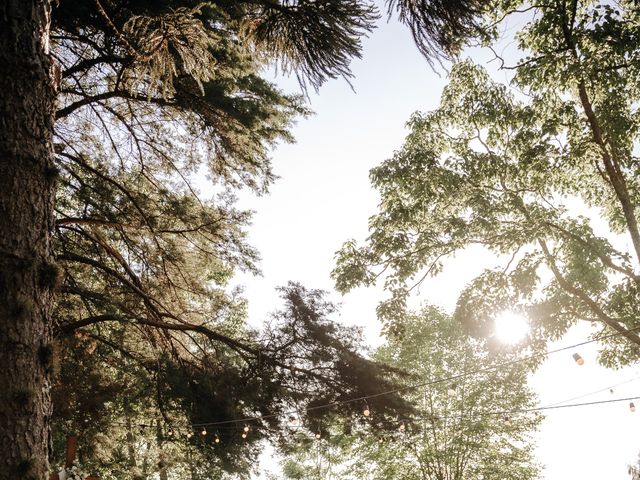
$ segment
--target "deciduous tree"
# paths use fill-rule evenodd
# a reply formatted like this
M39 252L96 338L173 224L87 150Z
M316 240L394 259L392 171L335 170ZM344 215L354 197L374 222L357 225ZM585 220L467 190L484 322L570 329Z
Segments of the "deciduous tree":
M535 412L511 413L529 409L535 405L535 397L527 386L528 365L516 362L505 368L490 369L498 363L508 363L519 357L510 349L497 349L489 342L471 338L465 334L461 324L435 308L429 307L418 314L410 313L402 318L404 333L402 338L392 338L376 352L375 358L410 373L413 384L427 384L423 387L411 388L405 384L404 396L416 407L414 413L401 419L391 433L371 432L365 422L347 429L343 421L324 428L320 439L311 438L299 442L293 453L284 463L284 477L292 479L305 478L447 480L477 480L489 478L512 479L538 479L539 467L534 460L532 436L542 417ZM374 407L369 406L371 420L378 414ZM466 376L460 374L484 369L487 371ZM453 376L455 380L443 381Z
M528 7L528 15L517 37L524 58L516 65L511 87L492 81L485 70L467 61L455 65L437 111L414 114L409 123L410 132L401 150L370 173L372 181L381 194L380 212L370 220L371 235L364 247L348 241L339 253L335 276L339 289L345 291L357 285L373 283L384 272L391 299L380 305L379 313L391 330L409 292L426 276L438 274L445 260L470 245L481 245L507 260L473 280L460 295L455 316L478 334L488 333L495 315L506 308L527 311L536 332L545 338L557 338L579 320L599 326L596 332L615 333L601 359L608 366L634 362L640 357L638 310L640 239L637 222L637 207L640 197L637 181L637 160L638 43L634 28L638 21L638 9L629 2L607 3L558 0ZM491 24L521 7L520 2L496 2Z

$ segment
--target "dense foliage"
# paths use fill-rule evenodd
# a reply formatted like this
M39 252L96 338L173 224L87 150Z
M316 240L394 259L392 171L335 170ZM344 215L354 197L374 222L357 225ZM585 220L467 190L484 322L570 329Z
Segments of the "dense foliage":
M400 333L401 312L411 290L427 276L439 274L446 259L470 245L481 245L506 259L471 282L459 297L455 317L477 334L488 334L496 314L505 310L523 310L531 320L534 338L559 338L577 321L586 321L600 327L594 332L614 333L600 359L607 365L622 365L640 359L638 311L640 276L640 231L636 220L639 200L637 151L640 48L637 32L640 12L632 2L554 1L533 5L512 1L494 1L485 32L497 35L501 19L515 17L521 26L516 36L521 59L513 66L500 59L514 73L510 87L493 81L484 69L467 60L454 66L438 110L414 114L409 123L410 133L400 151L371 172L371 180L381 195L380 212L370 220L371 235L363 247L350 240L341 249L334 274L340 291L374 283L381 275L392 297L380 305L379 314L391 332Z
M519 363L496 369L490 367L518 358L510 348L498 353L488 342L468 338L459 322L431 306L418 314L409 314L402 319L405 334L402 339L392 338L376 352L375 358L410 373L412 384L428 384L424 387L407 389L403 393L415 405L415 413L400 418L393 432L382 434L370 431L365 424L353 425L338 421L324 428L320 439L296 438L292 454L285 460L283 470L286 479L345 479L476 480L494 478L519 480L538 478L539 466L534 462L531 435L541 420L539 413L521 411L534 407L535 397L527 387L527 364ZM458 377L462 372L485 370L481 373ZM371 407L370 419L379 413ZM454 380L441 380L457 376Z
M56 168L45 173L58 182L53 243L57 264L42 269L41 282L57 287L54 346L41 354L52 362L54 413L53 423L54 463L60 464L66 435L80 432L80 460L103 478L189 477L211 479L233 474L247 475L263 438L278 439L285 411L348 399L394 386L387 368L364 357L355 331L334 326L329 319L333 307L317 292L292 284L282 289L284 308L259 332L245 326L245 299L228 285L237 270L258 273L258 253L244 241L250 214L235 208L234 190L245 187L263 194L273 180L269 152L279 141L292 141L289 130L293 118L307 114L302 97L284 94L262 76L262 69L273 63L298 76L301 86L317 88L329 78L350 77L349 60L360 55L362 36L371 31L379 11L365 1L254 1L240 2L60 0L52 11L51 52L56 61L59 92L55 131ZM408 2L389 2L390 11L398 10L425 51L451 53L458 49L457 31L462 37L474 26L477 2L457 1L449 10L443 2L426 2L423 9ZM216 429L216 435L202 435L192 424L211 423L259 415L245 441L236 427ZM381 398L377 408L391 416L406 407L397 396ZM314 412L315 418L329 413L350 415L349 403L343 408ZM447 26L446 35L436 35L432 22Z
M285 308L275 313L262 331L251 331L244 327L223 321L186 329L166 328L168 334L145 341L144 333L153 336L154 330L131 332L126 327L136 325L133 320L102 327L99 332L84 329L62 341L61 368L54 394L56 413L53 427L58 455L62 455L65 436L81 433L81 455L85 466L90 466L103 478L145 478L157 471L190 472L198 478L218 478L222 472L244 474L250 470L263 446L261 440L269 438L276 443L281 442L290 411L301 411L301 418L318 421L328 415L354 416L353 405L339 403L352 398L396 388L395 369L362 357L359 333L353 329L338 326L329 319L334 307L324 301L322 292L306 290L298 285L292 284L281 290ZM409 410L409 405L396 395L380 397L372 403L380 412L377 424L382 428L400 412ZM233 335L237 339L233 345L217 339L223 335ZM335 407L319 409L315 407L336 402ZM251 429L246 439L241 436L246 425ZM255 418L247 421L229 422L241 418Z

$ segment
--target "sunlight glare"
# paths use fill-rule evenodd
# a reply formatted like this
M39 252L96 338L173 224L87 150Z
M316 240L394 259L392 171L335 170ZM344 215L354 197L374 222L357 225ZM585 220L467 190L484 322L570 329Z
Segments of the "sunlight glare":
M526 318L523 316L517 313L509 311L505 311L496 316L494 320L495 334L498 339L504 343L511 344L515 344L524 339L529 332L530 328Z

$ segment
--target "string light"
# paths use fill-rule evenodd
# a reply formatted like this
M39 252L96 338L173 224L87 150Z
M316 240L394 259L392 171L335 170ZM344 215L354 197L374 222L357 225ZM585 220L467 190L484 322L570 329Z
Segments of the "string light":
M612 396L614 393L614 388L636 381L640 380L640 376L600 389L583 394L573 397L562 400L549 405L547 406L553 406L574 401L597 394L603 392L608 391Z
M344 405L365 400L402 392L419 388L426 387L460 379L475 375L492 371L538 358L543 358L549 355L566 351L604 340L622 335L621 331L604 335L601 335L585 341L548 351L544 352L531 354L520 358L489 366L476 369L429 381L397 388L392 390L384 391L375 394L353 398L348 400L336 401L321 405L306 408L308 412L340 405ZM257 417L244 417L246 418L233 419L217 422L193 424L194 427L205 425L210 426L214 426L226 424L239 424L237 423L257 420ZM275 413L268 415L262 415L260 419L272 418L277 416ZM640 331L640 327L636 327L626 331L631 332Z
M429 381L397 388L392 390L384 391L374 394L346 400L332 402L327 404L307 407L307 412L339 405L344 405L355 402L434 385L445 382L459 379L503 368L530 360L569 350L589 344L622 335L622 331L603 335L579 343L540 353L533 354L498 364L476 369ZM250 417L206 423L191 423L192 428L208 426L217 426L227 424L236 424L244 422L276 417L276 413L259 417ZM543 410L554 408L572 407L629 400L630 398L624 399L614 399L607 401L562 405L558 407L552 406L509 412L510 413L518 413ZM584 365L584 359L575 352L572 356L578 365ZM624 332L634 332L640 330L640 326ZM405 426L401 425L399 429L404 432ZM146 425L140 425L141 432ZM456 392L451 387L448 392ZM202 435L207 435L204 429ZM640 399L640 397L633 397L633 399ZM495 414L500 412L491 412Z
M300 424L299 420L296 416L292 415L291 414L288 418L288 421L287 426L291 428L295 428L300 426Z
M368 406L368 405L365 404L364 411L363 409L363 414L365 417L369 417L370 415L370 410Z
M477 411L473 414L479 417L488 416L494 416L499 415L504 416L508 414L526 413L571 408L616 403L633 400L640 400L640 396L630 397L579 403L565 404L562 401L556 404L546 405L538 407L534 407L526 409L506 411ZM417 416L413 417L404 417L405 421L425 420L429 417L421 416ZM454 418L458 419L461 417L457 415L454 417L442 417L441 420L445 420L448 418ZM633 411L635 411L635 406L632 401L629 406L630 410L632 409L631 405L633 405ZM404 430L402 424L399 430Z
M249 428L250 429L248 425L245 425L243 429L243 430L245 433L249 432Z
M636 407L633 400L640 400L640 396L631 397L569 404L564 404L566 401L544 406L518 410L502 411L477 411L473 414L478 417L489 416L502 415L505 425L511 425L511 415L519 413L526 413L558 409L571 408L583 406L589 406L614 403L618 403L624 401L630 401L629 408L631 412L636 412ZM430 420L430 417L404 417L405 421L426 420ZM407 428L404 420L398 427L399 432L405 433ZM217 433L214 438L214 442L218 445L221 441ZM188 439L193 437L195 433L189 432L185 435ZM318 430L315 435L317 439L321 438L321 434ZM243 430L242 438L245 439L249 436ZM200 434L207 435L207 431L204 427ZM384 441L382 437L378 437L378 443L383 443ZM439 420L445 420L449 417L440 417ZM140 427L145 427L149 425L137 425ZM459 415L454 418L460 419Z

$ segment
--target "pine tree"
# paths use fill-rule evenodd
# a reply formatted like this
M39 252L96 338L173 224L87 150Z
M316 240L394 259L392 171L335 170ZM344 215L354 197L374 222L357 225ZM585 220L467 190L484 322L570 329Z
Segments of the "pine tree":
M243 301L226 290L226 283L236 269L256 270L257 254L243 241L248 215L234 208L232 190L244 185L262 194L273 179L267 152L274 142L291 140L287 129L293 117L307 113L300 97L284 95L258 75L268 61L297 74L303 84L316 88L329 78L349 75L349 60L360 53L360 38L371 30L377 13L371 5L363 1L236 2L60 0L51 13L49 1L3 2L1 9L2 95L1 109L3 133L0 145L0 229L2 304L0 308L0 346L4 368L0 450L11 452L0 476L42 478L47 470L47 426L50 413L48 378L57 363L81 350L126 357L148 371L147 359L181 361L190 349L180 343L194 335L239 358L265 359L256 339L246 339L237 319L241 317ZM193 180L201 171L207 171L219 194L213 199L200 198Z
M0 448L3 460L0 464L0 479L43 479L47 471L47 427L50 414L48 370L51 348L51 304L54 282L51 273L55 268L52 257L50 233L53 227L54 175L52 136L55 95L51 61L47 54L50 9L47 2L1 2L0 7L0 63L4 72L0 75L0 248L0 363L4 366L0 379Z

